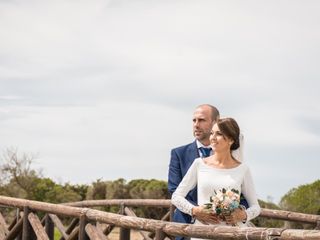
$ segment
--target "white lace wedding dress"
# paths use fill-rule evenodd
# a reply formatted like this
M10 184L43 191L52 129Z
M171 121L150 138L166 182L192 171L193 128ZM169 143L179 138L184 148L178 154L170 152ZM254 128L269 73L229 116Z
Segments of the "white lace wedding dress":
M202 158L196 158L183 179L172 196L172 204L185 213L192 215L192 208L195 206L185 199L186 194L197 185L198 195L198 205L200 206L206 203L209 203L210 197L214 194L214 190L218 191L223 188L234 188L244 195L249 205L249 209L246 209L247 218L246 223L239 223L238 226L247 226L247 223L252 219L256 217L260 214L260 209L250 171L248 167L245 163L242 163L236 167L229 169L221 169L206 165ZM195 224L201 224L198 220ZM221 225L225 225L227 223L222 222Z

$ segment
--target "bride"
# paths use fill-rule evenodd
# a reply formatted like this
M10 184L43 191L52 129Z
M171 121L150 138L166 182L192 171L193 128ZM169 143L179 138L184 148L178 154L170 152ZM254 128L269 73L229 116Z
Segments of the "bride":
M228 225L247 226L249 221L258 216L261 210L257 199L252 178L249 168L245 163L237 161L231 154L231 150L235 150L240 147L239 136L240 130L238 125L234 119L230 118L222 118L215 123L212 129L210 137L210 144L214 152L214 155L204 158L196 158L183 179L172 196L172 204L176 206L180 211L190 215L196 219L195 224L211 224ZM210 202L210 197L222 189L235 189L244 195L249 205L247 209L243 207L236 208L232 213L223 217L219 216L213 211L209 211L205 209L204 205ZM199 206L194 205L185 199L185 197L189 191L195 187L197 185L198 202Z

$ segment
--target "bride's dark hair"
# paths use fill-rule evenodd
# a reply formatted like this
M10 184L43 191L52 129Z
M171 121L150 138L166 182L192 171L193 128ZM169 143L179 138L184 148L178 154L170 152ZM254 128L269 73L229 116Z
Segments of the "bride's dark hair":
M219 118L221 119L217 120L217 124L222 134L232 140L233 142L230 149L233 150L235 150L239 148L240 147L240 143L239 139L240 129L236 121L232 118Z

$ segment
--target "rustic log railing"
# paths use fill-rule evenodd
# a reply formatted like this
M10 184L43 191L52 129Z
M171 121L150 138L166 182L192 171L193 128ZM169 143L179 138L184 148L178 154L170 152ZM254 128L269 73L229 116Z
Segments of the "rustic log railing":
M136 217L134 213L128 206L146 206L165 207L170 208L170 200L115 200L87 201L64 204L53 204L27 200L0 196L0 204L6 207L14 207L23 210L9 226L1 215L0 220L0 234L1 240L11 240L15 239L30 240L28 239L50 240L54 240L53 231L55 226L62 234L61 240L68 240L75 239L86 240L90 239L107 240L107 234L111 232L114 226L120 227L120 239L130 239L130 229L134 229L142 232L143 239L148 240L154 237L157 240L162 240L167 237L172 238L172 236L185 236L210 239L254 239L258 240L267 239L293 240L302 239L309 239L311 240L320 239L320 230L310 230L275 228L263 228L259 227L255 228L239 228L227 226L203 226L188 224L173 223L168 221L140 218ZM280 219L294 221L304 222L317 224L320 220L320 216L263 209L262 214L263 216ZM121 205L120 214L110 213L88 208L98 206L108 206ZM65 228L58 216L72 217L74 218L67 228ZM39 218L38 213L45 214L41 221ZM164 219L168 218L169 214L165 215ZM146 231L153 234L146 234ZM108 224L103 227L102 224Z
M78 202L66 203L65 205L77 207L90 207L107 206L126 205L124 206L138 207L147 206L154 207L171 208L171 201L164 199L110 199L108 200L94 200L82 201ZM320 215L316 215L294 212L286 211L282 210L268 209L263 208L259 216L262 217L281 220L319 225L320 223Z

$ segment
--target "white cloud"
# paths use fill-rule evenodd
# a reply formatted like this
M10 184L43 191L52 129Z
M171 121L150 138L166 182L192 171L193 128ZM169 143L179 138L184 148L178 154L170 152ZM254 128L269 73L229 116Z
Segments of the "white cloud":
M259 172L268 166L261 163L268 159L259 159L259 153L265 155L274 148L278 149L274 155L272 167L285 156L285 163L289 164L291 156L300 164L296 156L311 159L320 153L314 150L320 143L319 118L319 50L320 34L318 30L320 22L318 2L282 1L255 2L172 1L27 1L0 2L0 127L2 131L1 147L16 146L25 151L39 152L38 164L51 176L68 181L92 181L98 178L135 178L142 177L166 179L170 148L192 141L191 116L194 106L205 102L215 104L224 116L233 116L238 120L246 138L247 161L254 167L253 172ZM257 181L261 190L270 188L263 175L256 173ZM296 183L298 166L295 171L286 172L286 182ZM271 179L283 181L284 164ZM275 189L274 198L279 199L288 189ZM298 150L294 157L287 147L291 146ZM94 165L91 169L85 166L88 161ZM301 179L302 182L312 180L313 172L308 179ZM319 165L312 160L312 170ZM267 151L260 146L270 146ZM148 146L151 150L145 150L142 146ZM62 165L66 167L62 169L55 166Z
M20 107L10 109L10 115L16 117L1 122L3 129L1 145L4 149L7 146L23 146L23 151L39 153L38 164L44 168L45 172L57 178L61 172L63 181L84 181L89 182L101 177L108 178L117 178L125 174L127 178L140 178L139 173L134 168L161 166L163 171L150 172L150 175L144 174L150 178L165 178L170 146L181 144L183 139L191 139L190 134L184 133L183 129L173 129L172 125L189 126L188 116L165 106L143 103L138 105L135 103L125 102L123 103L107 103L93 107ZM72 172L75 167L77 173ZM119 172L119 168L124 170ZM168 116L163 118L164 114Z

